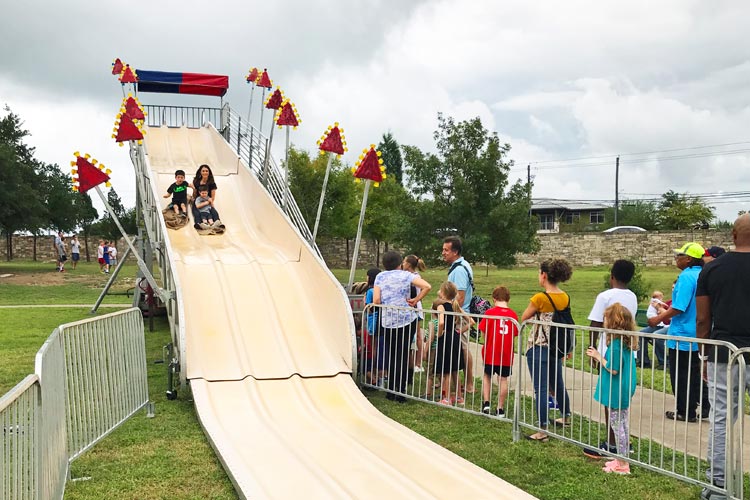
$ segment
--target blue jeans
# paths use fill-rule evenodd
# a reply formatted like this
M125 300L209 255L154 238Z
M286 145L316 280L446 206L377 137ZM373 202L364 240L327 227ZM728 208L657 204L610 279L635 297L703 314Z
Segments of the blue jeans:
M739 400L743 397L739 389L744 386L745 391L750 395L750 369L746 369L744 385L740 379L738 364L733 365L731 375L733 379L733 393L731 397L732 405L729 409L730 400L727 388L727 363L720 363L708 362L707 367L709 394L712 403L708 439L708 456L709 466L706 472L707 479L722 488L725 484L726 444L726 427L733 424L738 417Z
M647 367L651 366L651 360L648 351L648 344L653 342L654 348L654 355L656 358L659 365L665 365L665 339L659 339L647 338L641 337L642 345L639 351L639 356L641 356L641 361L639 365ZM656 333L664 335L668 333L669 326L659 327L652 327L648 326L639 331L645 333Z
M563 374L564 362L562 358L550 358L550 352L548 346L535 346L526 351L526 359L533 383L535 395L535 404L539 420L539 426L543 429L548 428L548 395L551 388L554 393L559 409L563 416L568 417L571 413L569 397L564 384Z

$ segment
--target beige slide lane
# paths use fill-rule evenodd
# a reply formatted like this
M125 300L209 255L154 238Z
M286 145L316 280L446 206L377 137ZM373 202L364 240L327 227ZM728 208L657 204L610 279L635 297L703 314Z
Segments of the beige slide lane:
M165 194L178 168L186 171L189 182L202 162L211 166L217 184L216 207L227 230L224 235L201 236L190 226L168 233L169 245L179 278L185 321L186 354L182 365L187 372L200 421L241 498L533 498L517 488L385 417L365 399L352 379L353 323L344 290L310 249L257 180L212 127L198 129L149 127L146 136L147 159L156 193Z

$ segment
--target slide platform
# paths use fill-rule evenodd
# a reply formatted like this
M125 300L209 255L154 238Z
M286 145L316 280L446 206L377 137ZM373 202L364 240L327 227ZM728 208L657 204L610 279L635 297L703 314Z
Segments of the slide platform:
M352 378L353 324L345 291L291 224L264 188L211 125L200 129L149 127L146 134L146 159L155 192L165 194L178 168L186 171L189 183L200 164L209 164L217 182L216 208L228 230L222 235L200 236L190 225L168 233L168 242L179 282L185 321L186 358L182 360L193 394L197 413L207 436L241 498L534 498L521 490L382 415L361 393Z

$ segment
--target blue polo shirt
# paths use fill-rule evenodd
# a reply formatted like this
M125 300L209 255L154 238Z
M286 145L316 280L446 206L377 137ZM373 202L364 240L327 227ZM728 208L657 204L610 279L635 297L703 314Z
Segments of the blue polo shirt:
M685 268L679 276L676 281L672 296L672 307L684 312L673 317L668 331L669 335L696 338L696 305L695 301L698 278L702 269L699 265ZM680 346L677 346L678 342L674 340L667 340L667 348L686 351L691 350L695 351L699 348L697 343L679 342Z
M469 263L462 257L458 258L453 264L458 264L448 276L448 281L454 283L458 291L465 291L465 296L464 303L460 305L465 312L469 313L469 308L473 294L471 283L473 279L473 271Z

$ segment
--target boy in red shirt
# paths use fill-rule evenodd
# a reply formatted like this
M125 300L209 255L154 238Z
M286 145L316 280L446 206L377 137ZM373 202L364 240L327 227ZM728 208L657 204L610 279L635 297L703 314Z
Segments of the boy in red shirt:
M479 330L484 333L485 343L482 350L484 362L483 389L483 398L482 413L490 414L491 378L494 373L500 377L500 386L498 402L495 416L505 417L504 404L508 395L508 378L511 374L514 352L514 340L519 334L517 324L510 320L518 321L517 313L508 308L510 293L507 287L499 286L493 290L494 307L486 311L486 315L500 317L496 319L483 318L479 324Z

